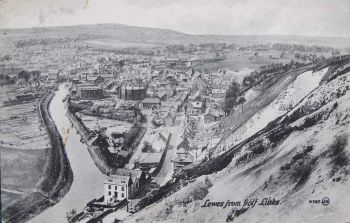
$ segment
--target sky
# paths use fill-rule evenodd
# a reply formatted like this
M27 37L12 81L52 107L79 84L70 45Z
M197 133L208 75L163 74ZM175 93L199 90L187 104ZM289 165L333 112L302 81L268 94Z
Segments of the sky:
M115 23L136 26L164 28L175 30L191 34L236 34L259 35L264 34L318 36L337 36L350 37L350 0L73 0L0 0L0 28L17 28L47 26L61 26L85 24Z

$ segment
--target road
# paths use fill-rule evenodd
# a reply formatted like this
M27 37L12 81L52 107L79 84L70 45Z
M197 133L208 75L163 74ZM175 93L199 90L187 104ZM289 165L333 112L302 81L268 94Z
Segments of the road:
M182 140L181 136L184 130L184 125L185 115L182 113L178 113L179 117L176 117L175 124L174 126L170 127L168 127L169 131L172 135L170 141L168 151L165 158L164 163L160 171L157 175L157 180L161 186L165 185L172 177L172 176L174 172L173 165L171 161L172 160L176 158L176 153L177 149L176 148L177 146Z

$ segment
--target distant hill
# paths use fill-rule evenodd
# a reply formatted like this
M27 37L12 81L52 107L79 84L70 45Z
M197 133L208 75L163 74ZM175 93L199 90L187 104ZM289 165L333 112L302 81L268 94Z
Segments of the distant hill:
M220 42L233 43L241 45L251 44L276 43L289 43L311 45L327 46L339 48L350 48L350 38L342 37L314 37L298 36L276 35L193 35L166 29L138 27L116 24L98 24L96 25L85 25L54 27L46 27L15 29L0 29L2 34L0 40L4 38L12 40L28 38L46 38L69 37L79 37L92 40L95 39L102 39L123 41L129 43L143 43L160 45L171 44L207 43L210 42Z

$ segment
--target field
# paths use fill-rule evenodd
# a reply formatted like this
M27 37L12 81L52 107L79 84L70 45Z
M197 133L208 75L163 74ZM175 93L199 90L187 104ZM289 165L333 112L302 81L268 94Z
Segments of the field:
M246 51L242 52L238 51L228 52L230 53L225 54L227 58L224 60L195 66L194 68L199 69L206 69L210 71L216 71L219 69L223 70L224 69L232 70L237 71L241 70L245 68L249 68L254 69L262 66L267 65L274 63L289 63L291 59L291 56L286 57L288 58L280 59L279 57L282 52L270 50L269 51L259 52L255 55L256 52L252 51ZM270 58L270 56L273 57L274 58Z
M43 173L45 168L45 162L47 154L47 150L24 150L4 147L0 146L1 160L1 190L2 188L1 196L3 207L4 209L9 202L18 197L20 193L32 190L36 185Z
M1 141L0 145L7 147L12 147L18 149L46 149L50 147L50 142L47 134L43 125L38 111L38 108L39 100L15 105L1 107L0 112L0 124L2 128L0 128ZM4 86L2 92L1 99L4 100L8 96L13 96L14 92L14 86Z
M51 145L44 126L42 125L38 110L38 101L34 101L27 103L1 107L0 112L0 133L1 187L1 198L3 210L27 192L35 189L37 183L44 173L48 149ZM1 89L0 104L9 97L15 96L17 90L15 86L3 86Z
M117 127L122 130L128 131L131 129L132 125L133 124L123 121L122 121L111 119L98 117L87 115L82 114L81 117L81 119L84 124L88 129L93 130L98 130L101 128L112 128Z
M111 49L130 48L134 48L136 47L140 49L145 48L150 48L159 46L160 45L146 43L134 42L128 42L112 39L114 40L106 39L98 39L94 40L86 41L87 44L91 47L93 47L99 49Z
M54 94L53 92L46 94L39 106L36 106L37 110L31 110L36 102L10 106L2 107L1 111L3 120L7 125L4 133L7 133L2 141L1 150L1 167L2 171L1 176L2 183L1 188L3 200L3 220L6 222L24 222L36 215L60 198L68 191L72 182L73 178L69 163L65 154L62 140L48 112L48 105ZM29 124L23 124L23 117L28 117ZM16 119L21 119L17 122L8 116L16 115ZM38 135L35 131L38 127L42 133ZM48 143L42 144L43 138ZM14 141L9 143L9 138ZM45 126L48 126L47 131ZM42 114L43 120L41 119Z

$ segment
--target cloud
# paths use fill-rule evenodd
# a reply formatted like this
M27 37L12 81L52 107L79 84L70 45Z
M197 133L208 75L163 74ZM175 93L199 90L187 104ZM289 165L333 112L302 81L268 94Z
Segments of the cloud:
M15 0L1 0L0 5L0 27L13 27L11 28L38 26L50 26L105 23L116 23L139 26L166 28L194 34L284 34L330 36L350 36L350 0L295 0L291 1L283 0L192 0L134 0L130 1L126 0L36 0L29 1Z

